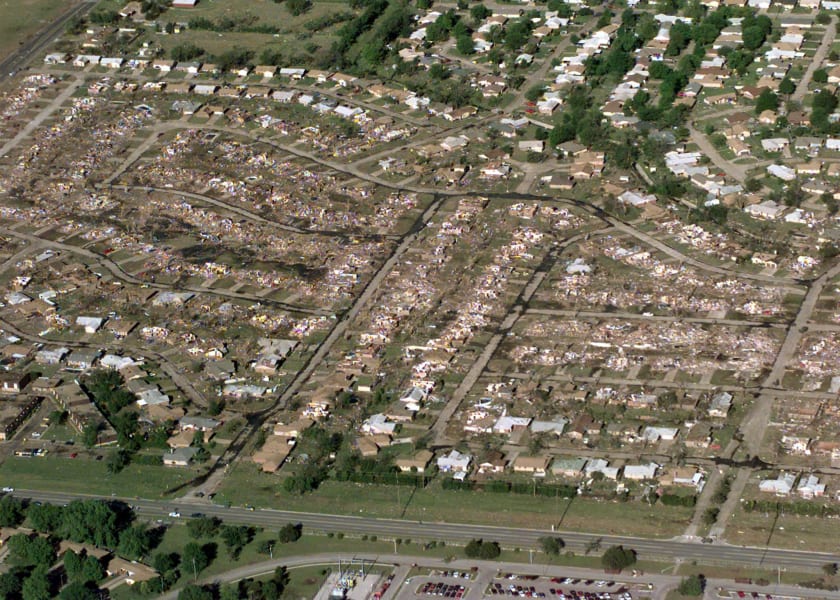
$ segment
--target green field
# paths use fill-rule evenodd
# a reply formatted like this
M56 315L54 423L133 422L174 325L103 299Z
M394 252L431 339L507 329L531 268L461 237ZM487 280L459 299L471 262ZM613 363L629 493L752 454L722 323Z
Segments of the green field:
M9 458L0 467L0 481L2 485L22 489L46 490L98 495L116 495L122 497L140 496L150 498L158 498L163 496L165 491L192 479L196 474L195 470L170 468L161 466L132 465L116 475L108 473L105 460L98 461L81 458L75 459L46 457L44 458Z
M278 27L280 33L250 33L233 31L219 32L204 30L187 30L177 34L153 37L168 51L173 47L186 43L194 43L211 55L216 55L236 47L247 48L255 51L254 63L259 62L260 53L265 50L278 51L291 58L298 57L303 61L316 47L323 48L328 47L333 39L331 32L336 30L341 24L329 26L320 31L310 31L305 28L305 23L342 11L348 11L350 7L341 1L315 0L308 11L298 16L292 16L283 3L277 3L270 0L255 0L249 3L238 0L201 0L195 9L170 9L163 14L161 20L187 23L191 18L201 17L216 22L226 18L239 19L250 17L257 24Z
M68 8L68 3L58 0L0 0L0 57L4 57L13 52L18 46L39 30L54 20L64 11Z
M253 464L239 463L223 482L217 501L228 501L236 505L253 504L269 508L342 514L358 514L386 518L402 518L427 521L472 523L497 523L501 520L509 526L547 529L559 524L560 529L592 531L652 537L668 537L682 533L692 517L692 509L634 502L600 501L576 498L569 504L568 500L526 495L452 491L443 490L437 482L415 492L409 487L347 483L328 480L315 492L301 496L285 493L280 484L281 478L260 473Z
M242 551L237 560L231 560L219 538L195 540L188 536L186 526L174 525L167 529L159 545L152 553L171 552L181 553L187 543L197 541L201 544L216 544L216 557L208 568L198 574L198 581L210 582L221 574L241 566L269 561L270 557L256 551L261 541L276 539L277 531L257 531L253 539ZM304 534L297 542L286 544L276 544L273 548L273 559L345 553L382 555L394 553L394 542L344 537L308 534L304 529ZM540 552L530 555L526 549L504 549L498 561L573 566L587 568L600 568L600 553L595 553L590 556L577 556L563 555L550 559ZM338 568L336 563L326 562L322 564L290 569L290 584L285 598L311 598L323 580L322 569ZM463 548L449 545L427 548L417 540L397 545L397 554L439 558L464 558ZM112 591L111 596L114 600L125 600L144 597L128 586L123 585ZM646 571L660 571L668 565L662 563L642 560L635 566ZM183 572L176 588L193 581L193 573ZM382 572L389 572L386 567Z
M834 520L810 516L780 515L771 534L775 515L761 512L748 512L738 509L727 523L725 537L728 543L761 547L767 545L776 547L823 552L835 552L837 548L837 532Z

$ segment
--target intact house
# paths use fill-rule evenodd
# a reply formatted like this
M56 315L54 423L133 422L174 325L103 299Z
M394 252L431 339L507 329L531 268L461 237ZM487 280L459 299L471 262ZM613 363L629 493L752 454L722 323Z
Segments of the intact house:
M438 470L443 473L457 473L461 472L465 473L469 470L472 459L471 455L461 453L453 449L447 454L437 458L437 464Z
M433 453L427 450L421 450L412 456L406 457L400 457L395 460L395 464L400 471L406 473L424 473L433 457Z
M549 464L551 460L549 456L545 455L531 456L520 456L514 460L512 465L514 472L531 474L537 477L545 477Z
M760 491L767 493L773 493L777 496L786 496L790 494L793 489L794 484L796 480L796 475L789 473L780 473L776 479L770 479L762 480L759 485Z

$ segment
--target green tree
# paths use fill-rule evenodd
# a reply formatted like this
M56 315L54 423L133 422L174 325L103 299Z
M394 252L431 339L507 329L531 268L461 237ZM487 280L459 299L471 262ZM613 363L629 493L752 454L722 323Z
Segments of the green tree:
M22 590L22 585L21 570L12 570L12 571L0 574L0 598L19 598Z
M42 566L49 569L55 561L55 551L52 544L46 538L38 536L31 537L26 534L15 534L9 538L7 545L9 549L9 555L11 562L18 565L25 566Z
M60 600L98 600L100 597L98 588L96 586L79 582L71 582L70 584L63 588L58 596Z
M187 529L189 536L196 539L205 538L211 538L217 535L222 522L218 517L211 517L203 516L192 519L187 522Z
M154 555L152 561L152 565L156 571L162 574L176 569L180 563L180 557L177 553L171 552L172 553L159 552Z
M478 3L470 8L470 15L473 20L477 23L482 21L492 15L492 11L482 4Z
M657 406L660 408L667 409L675 405L678 399L676 394L673 390L669 390L659 394L657 397Z
M626 549L621 545L608 548L602 556L601 561L604 568L611 571L620 571L636 563L636 553L631 549Z
M699 575L690 575L682 580L678 588L679 593L684 596L699 596L703 594L704 586L704 581Z
M536 101L542 96L545 91L545 87L542 85L534 85L525 92L525 96L526 100L531 101Z
M834 198L832 194L825 192L827 193L822 194L820 198L821 202L824 204L829 215L834 215L838 212L838 208L840 208L840 204Z
M796 89L796 85L789 77L785 77L779 84L778 90L782 95L788 96L794 93Z
M283 482L283 486L285 490L292 493L303 494L315 490L321 482L326 476L326 470L314 462L310 462L305 465L296 473L285 478Z
M714 525L716 523L718 516L720 512L720 509L716 507L710 507L703 512L702 519L704 524L708 526Z
M758 26L751 26L743 29L742 34L743 45L748 50L756 50L764 43L765 37L764 31Z
M240 526L226 525L221 528L220 535L230 557L237 559L242 549L250 540L252 536L250 528L246 526Z
M662 61L655 61L650 63L649 70L650 78L659 79L661 80L665 78L670 74L673 73L673 69L672 69Z
M89 449L97 445L101 424L92 422L85 426L82 432L82 441L85 447Z
M137 560L146 555L151 546L151 540L149 532L145 525L139 524L128 528L122 531L119 535L118 551L121 556L134 560Z
M51 600L52 596L48 577L48 567L44 566L37 566L23 583L21 596L23 600Z
M298 16L308 11L311 7L311 2L308 0L286 0L285 4L291 15Z
M825 563L822 567L823 572L828 576L832 576L836 575L838 571L838 567L837 563Z
M459 53L466 56L472 55L475 51L474 47L474 43L471 37L468 34L459 36L456 41L456 48Z
M201 586L192 584L188 584L178 593L178 600L213 600L214 596L213 592Z
M57 531L61 525L62 517L62 508L49 504L36 504L30 506L27 511L27 517L32 528L39 532L46 533L53 533Z
M241 597L239 583L235 584L226 584L221 586L219 590L219 600L240 600Z
M814 71L812 78L814 82L822 84L827 83L828 79L828 74L825 68L821 68Z
M473 539L465 546L465 555L469 558L478 558L486 560L492 560L500 556L501 550L497 542L491 542L480 539Z
M123 448L119 448L119 449L112 451L108 456L106 463L106 468L109 473L114 474L121 472L124 468L130 464L131 460L131 454Z
M208 406L208 414L211 416L218 416L224 410L225 406L224 400L210 399ZM263 60L262 62L265 64L276 64L273 62L268 62Z
M196 574L201 572L210 564L210 560L208 554L202 546L194 542L190 542L185 545L183 550L181 563L185 571L189 573Z
M753 193L757 192L762 189L763 185L762 185L761 181L755 178L748 178L745 182L745 189L749 192Z
M50 425L63 425L66 421L68 416L68 412L63 410L55 410L50 413L49 418L48 416Z
M10 495L5 495L0 500L0 527L15 527L23 522L25 516L22 503L20 500Z
M278 531L278 541L282 543L289 543L297 541L302 536L302 525L300 524L287 523Z
M544 536L538 540L543 551L546 555L553 556L558 556L560 552L565 545L561 538L550 536Z
M764 89L756 100L755 111L758 115L766 110L777 111L779 104L778 96L770 89Z
M125 520L127 515L119 512L116 508L101 500L76 500L61 509L61 523L56 532L58 537L81 543L90 543L97 546L113 548L118 545L118 534L127 524Z

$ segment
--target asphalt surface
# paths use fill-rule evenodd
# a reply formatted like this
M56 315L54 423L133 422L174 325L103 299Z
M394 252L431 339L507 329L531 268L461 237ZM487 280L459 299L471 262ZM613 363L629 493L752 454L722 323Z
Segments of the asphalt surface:
M96 1L86 0L76 5L63 14L56 20L38 32L19 47L17 51L6 57L0 63L0 84L27 66L32 59L54 41L56 37L63 33L66 26L73 18L84 15L95 6Z
M389 600L419 597L413 592L426 581L442 581L461 584L468 588L465 600L487 597L483 593L491 581L499 580L506 584L524 584L525 580L510 580L500 577L508 573L523 575L536 575L542 579L535 581L528 581L528 585L537 585L543 589L558 586L545 579L551 577L567 577L599 580L605 576L602 570L564 566L544 565L465 559L446 560L406 554L321 553L305 556L286 557L234 568L227 572L198 579L200 583L225 583L272 574L277 566L285 566L291 570L306 566L337 566L338 561L365 560L381 566L394 564L396 577L383 598ZM777 600L806 597L840 600L840 592L834 591L812 590L786 584L778 585L733 584L733 580L709 578L706 583L706 598L732 598L728 591L741 590L747 593L756 591L762 599L769 593ZM648 573L635 578L627 571L617 576L612 574L608 577L618 584L609 588L599 588L595 586L561 584L563 588L601 592L623 586L630 590L634 599L647 598L658 600L665 598L667 591L678 586L683 576ZM472 572L469 579L445 577L441 575L416 575L406 580L411 565L447 571ZM178 590L173 590L161 596L161 600L177 600ZM718 587L723 592L719 596Z
M468 524L419 522L415 521L308 513L268 509L251 510L239 507L226 508L202 499L191 501L177 500L169 501L125 498L117 498L131 505L141 517L171 522L188 519L194 513L218 517L224 520L268 528L277 528L289 522L300 523L306 528L320 531L375 535L385 538L397 537L418 540L441 540L461 542L476 538L496 541L506 547L536 548L540 537L554 535L562 538L568 550L581 553L593 542L598 542L602 550L613 545L623 545L636 551L641 558L648 559L658 558L692 560L706 564L735 564L771 568L782 567L791 570L817 570L827 563L840 562L840 555L795 550L734 546L720 543L704 544L697 540L670 539L662 540L620 536ZM76 499L96 497L77 494L28 490L15 490L14 495L22 498L62 505ZM175 510L182 516L176 518L167 516Z

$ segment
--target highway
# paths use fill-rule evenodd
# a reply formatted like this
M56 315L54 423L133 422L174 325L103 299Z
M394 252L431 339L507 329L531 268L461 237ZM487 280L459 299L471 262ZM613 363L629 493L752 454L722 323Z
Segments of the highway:
M289 522L300 523L307 529L319 531L374 535L384 538L408 538L416 540L440 540L463 542L476 538L497 541L505 547L536 548L540 537L550 535L562 537L568 550L580 553L596 541L602 549L614 545L622 545L633 549L644 559L664 558L669 560L682 559L707 564L733 564L771 568L782 567L791 570L819 570L827 563L840 562L840 555L785 549L733 546L723 543L705 544L697 540L671 539L653 539L586 533L515 528L511 527L437 522L433 523L403 520L309 513L268 509L251 510L239 507L226 508L202 499L169 501L125 498L115 498L132 505L140 516L151 520L162 519L170 522L185 519L195 513L218 517L226 521L276 529ZM65 493L28 490L15 490L14 496L61 505L76 499L97 497ZM182 514L180 518L168 517L169 513L176 510Z
M17 51L6 57L0 63L0 84L27 66L34 57L41 52L63 32L67 24L74 18L84 15L94 7L97 2L89 0L84 0L71 8L60 16L53 22L38 32L20 46Z

